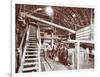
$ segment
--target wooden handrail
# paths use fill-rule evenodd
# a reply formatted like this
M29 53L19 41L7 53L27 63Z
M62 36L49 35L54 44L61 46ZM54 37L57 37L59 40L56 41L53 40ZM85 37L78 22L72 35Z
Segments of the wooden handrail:
M21 62L22 54L23 45L25 36L28 29L28 25L27 25L24 33L19 47L18 51L20 56L19 55L20 59L20 63Z

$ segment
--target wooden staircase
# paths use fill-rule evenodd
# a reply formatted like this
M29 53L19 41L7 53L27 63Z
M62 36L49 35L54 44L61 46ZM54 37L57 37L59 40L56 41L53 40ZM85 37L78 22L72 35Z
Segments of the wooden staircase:
M19 72L24 72L22 73L31 72L38 72L40 68L39 67L39 58L40 54L39 56L38 46L37 35L37 31L35 27L33 26L29 26L29 28L27 32L27 34L25 46L22 59L20 69L19 67Z

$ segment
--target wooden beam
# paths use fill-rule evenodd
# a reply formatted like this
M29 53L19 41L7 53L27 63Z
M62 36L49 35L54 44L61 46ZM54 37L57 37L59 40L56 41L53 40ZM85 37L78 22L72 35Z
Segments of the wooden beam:
M91 41L87 40L68 40L68 43L74 43L78 42L83 43L89 43L94 44L94 41L89 40Z
M78 40L75 44L75 50L76 48L75 55L76 53L75 57L76 55L76 61L74 62L78 62L76 64L76 68L79 69L80 65L80 42Z
M76 33L77 32L73 30L60 25L47 21L35 16L28 14L26 14L27 17L38 21L52 26L62 29L68 31L72 33Z
M49 25L41 23L30 22L30 24L42 25L46 27L50 26Z

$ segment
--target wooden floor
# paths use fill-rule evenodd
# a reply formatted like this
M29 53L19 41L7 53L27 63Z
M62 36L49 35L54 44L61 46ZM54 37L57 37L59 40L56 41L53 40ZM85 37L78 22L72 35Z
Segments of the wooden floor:
M69 70L73 70L71 66L66 66L60 63L53 60L49 58L45 58L41 57L41 64L42 72L45 71L56 71ZM80 67L80 69L93 69L94 67L94 66L93 62L91 62L89 61L88 63L79 65Z
M41 57L41 63L42 71L58 71L65 70L69 70L68 66L66 66L60 63L53 60L49 58L44 59L46 58Z
M88 63L82 64L80 64L80 69L93 69L94 67L94 61L88 61Z

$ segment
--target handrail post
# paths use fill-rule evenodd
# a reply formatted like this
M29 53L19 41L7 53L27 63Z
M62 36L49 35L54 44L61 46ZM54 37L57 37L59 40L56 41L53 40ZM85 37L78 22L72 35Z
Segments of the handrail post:
M40 57L41 47L41 43L40 30L40 26L38 24L37 34L37 38L39 42L38 45L38 52L39 64L39 72L41 72L41 64Z
M23 45L26 33L27 33L28 29L28 25L27 25L22 38L20 45L18 49L19 55L19 59L20 61L19 62L21 67L22 56L24 55L22 55Z
M76 47L74 48L76 48L75 53L75 65L76 69L79 69L80 64L79 60L80 62L80 57L79 59L80 55L80 42L78 40L75 44Z
M19 56L19 62L21 66L21 62L22 54L22 48L18 48Z

